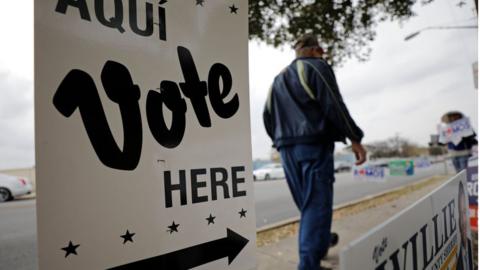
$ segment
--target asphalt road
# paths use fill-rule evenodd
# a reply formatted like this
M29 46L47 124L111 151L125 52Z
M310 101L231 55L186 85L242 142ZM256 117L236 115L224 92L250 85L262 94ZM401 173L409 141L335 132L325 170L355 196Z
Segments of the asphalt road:
M363 198L369 195L377 194L383 191L398 187L435 175L443 174L445 171L444 163L434 164L431 168L417 169L413 176L387 176L383 182L354 181L352 173L340 173L335 175L334 194L334 206ZM286 181L282 179L277 180L259 181L255 183L256 220L257 228L259 228L273 224L292 218L298 217L299 213L291 197ZM450 174L454 172L453 168L449 166L448 171Z
M37 269L36 222L35 200L19 200L0 204L0 270L28 270ZM284 179L255 182L255 193L257 228L290 218L298 216L299 214L292 200L286 183ZM351 173L336 174L334 202L336 205L358 199L431 176L444 173L444 164L437 164L428 169L417 170L414 176L404 177L389 177L382 183L363 182L354 181Z
M28 270L37 269L37 260L36 217L35 200L27 200L25 201L15 201L4 203L0 203L0 269L5 270Z

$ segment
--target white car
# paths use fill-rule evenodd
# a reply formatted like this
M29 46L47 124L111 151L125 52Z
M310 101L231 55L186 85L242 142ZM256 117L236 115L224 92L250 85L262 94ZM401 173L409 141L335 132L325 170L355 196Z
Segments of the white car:
M24 195L28 194L32 192L32 187L30 183L24 178L2 174L0 174L0 202L4 202L12 199L18 196Z
M285 174L282 165L278 163L273 163L275 164L269 164L262 167L253 171L254 179L255 180L266 180L280 178L285 178Z
M336 173L343 172L347 172L351 171L352 167L350 163L339 161L335 161L334 164L334 170Z

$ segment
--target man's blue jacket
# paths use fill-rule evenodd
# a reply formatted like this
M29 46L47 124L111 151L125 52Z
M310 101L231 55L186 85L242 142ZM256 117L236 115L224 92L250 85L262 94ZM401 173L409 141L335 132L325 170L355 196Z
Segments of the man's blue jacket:
M323 143L335 141L345 142L346 137L352 141L360 143L364 134L351 117L341 97L332 68L323 59L310 57L302 57L296 59L275 78L267 98L263 115L265 127L276 148L294 144L306 144Z

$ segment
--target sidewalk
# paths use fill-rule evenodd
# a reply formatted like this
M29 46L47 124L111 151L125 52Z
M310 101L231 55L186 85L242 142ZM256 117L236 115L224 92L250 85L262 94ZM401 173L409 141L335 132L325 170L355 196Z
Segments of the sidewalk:
M339 269L339 253L347 244L364 234L374 227L421 198L446 181L449 176L437 176L417 182L407 186L387 192L381 195L338 208L335 211L333 221L333 230L339 234L340 238L339 244L330 251L325 261L322 261L322 266L334 269ZM296 269L298 261L298 247L297 238L298 224L297 222L277 228L267 232L261 232L257 233L257 270L292 270Z

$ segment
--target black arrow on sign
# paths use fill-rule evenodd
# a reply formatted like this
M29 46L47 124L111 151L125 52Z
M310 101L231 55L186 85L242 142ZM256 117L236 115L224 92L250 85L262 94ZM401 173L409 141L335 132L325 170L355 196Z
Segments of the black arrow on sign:
M229 266L236 257L246 245L249 241L249 240L227 228L227 236L223 238L183 249L166 254L130 263L112 268L109 270L126 269L157 269L180 270L190 269L213 261L228 257Z

